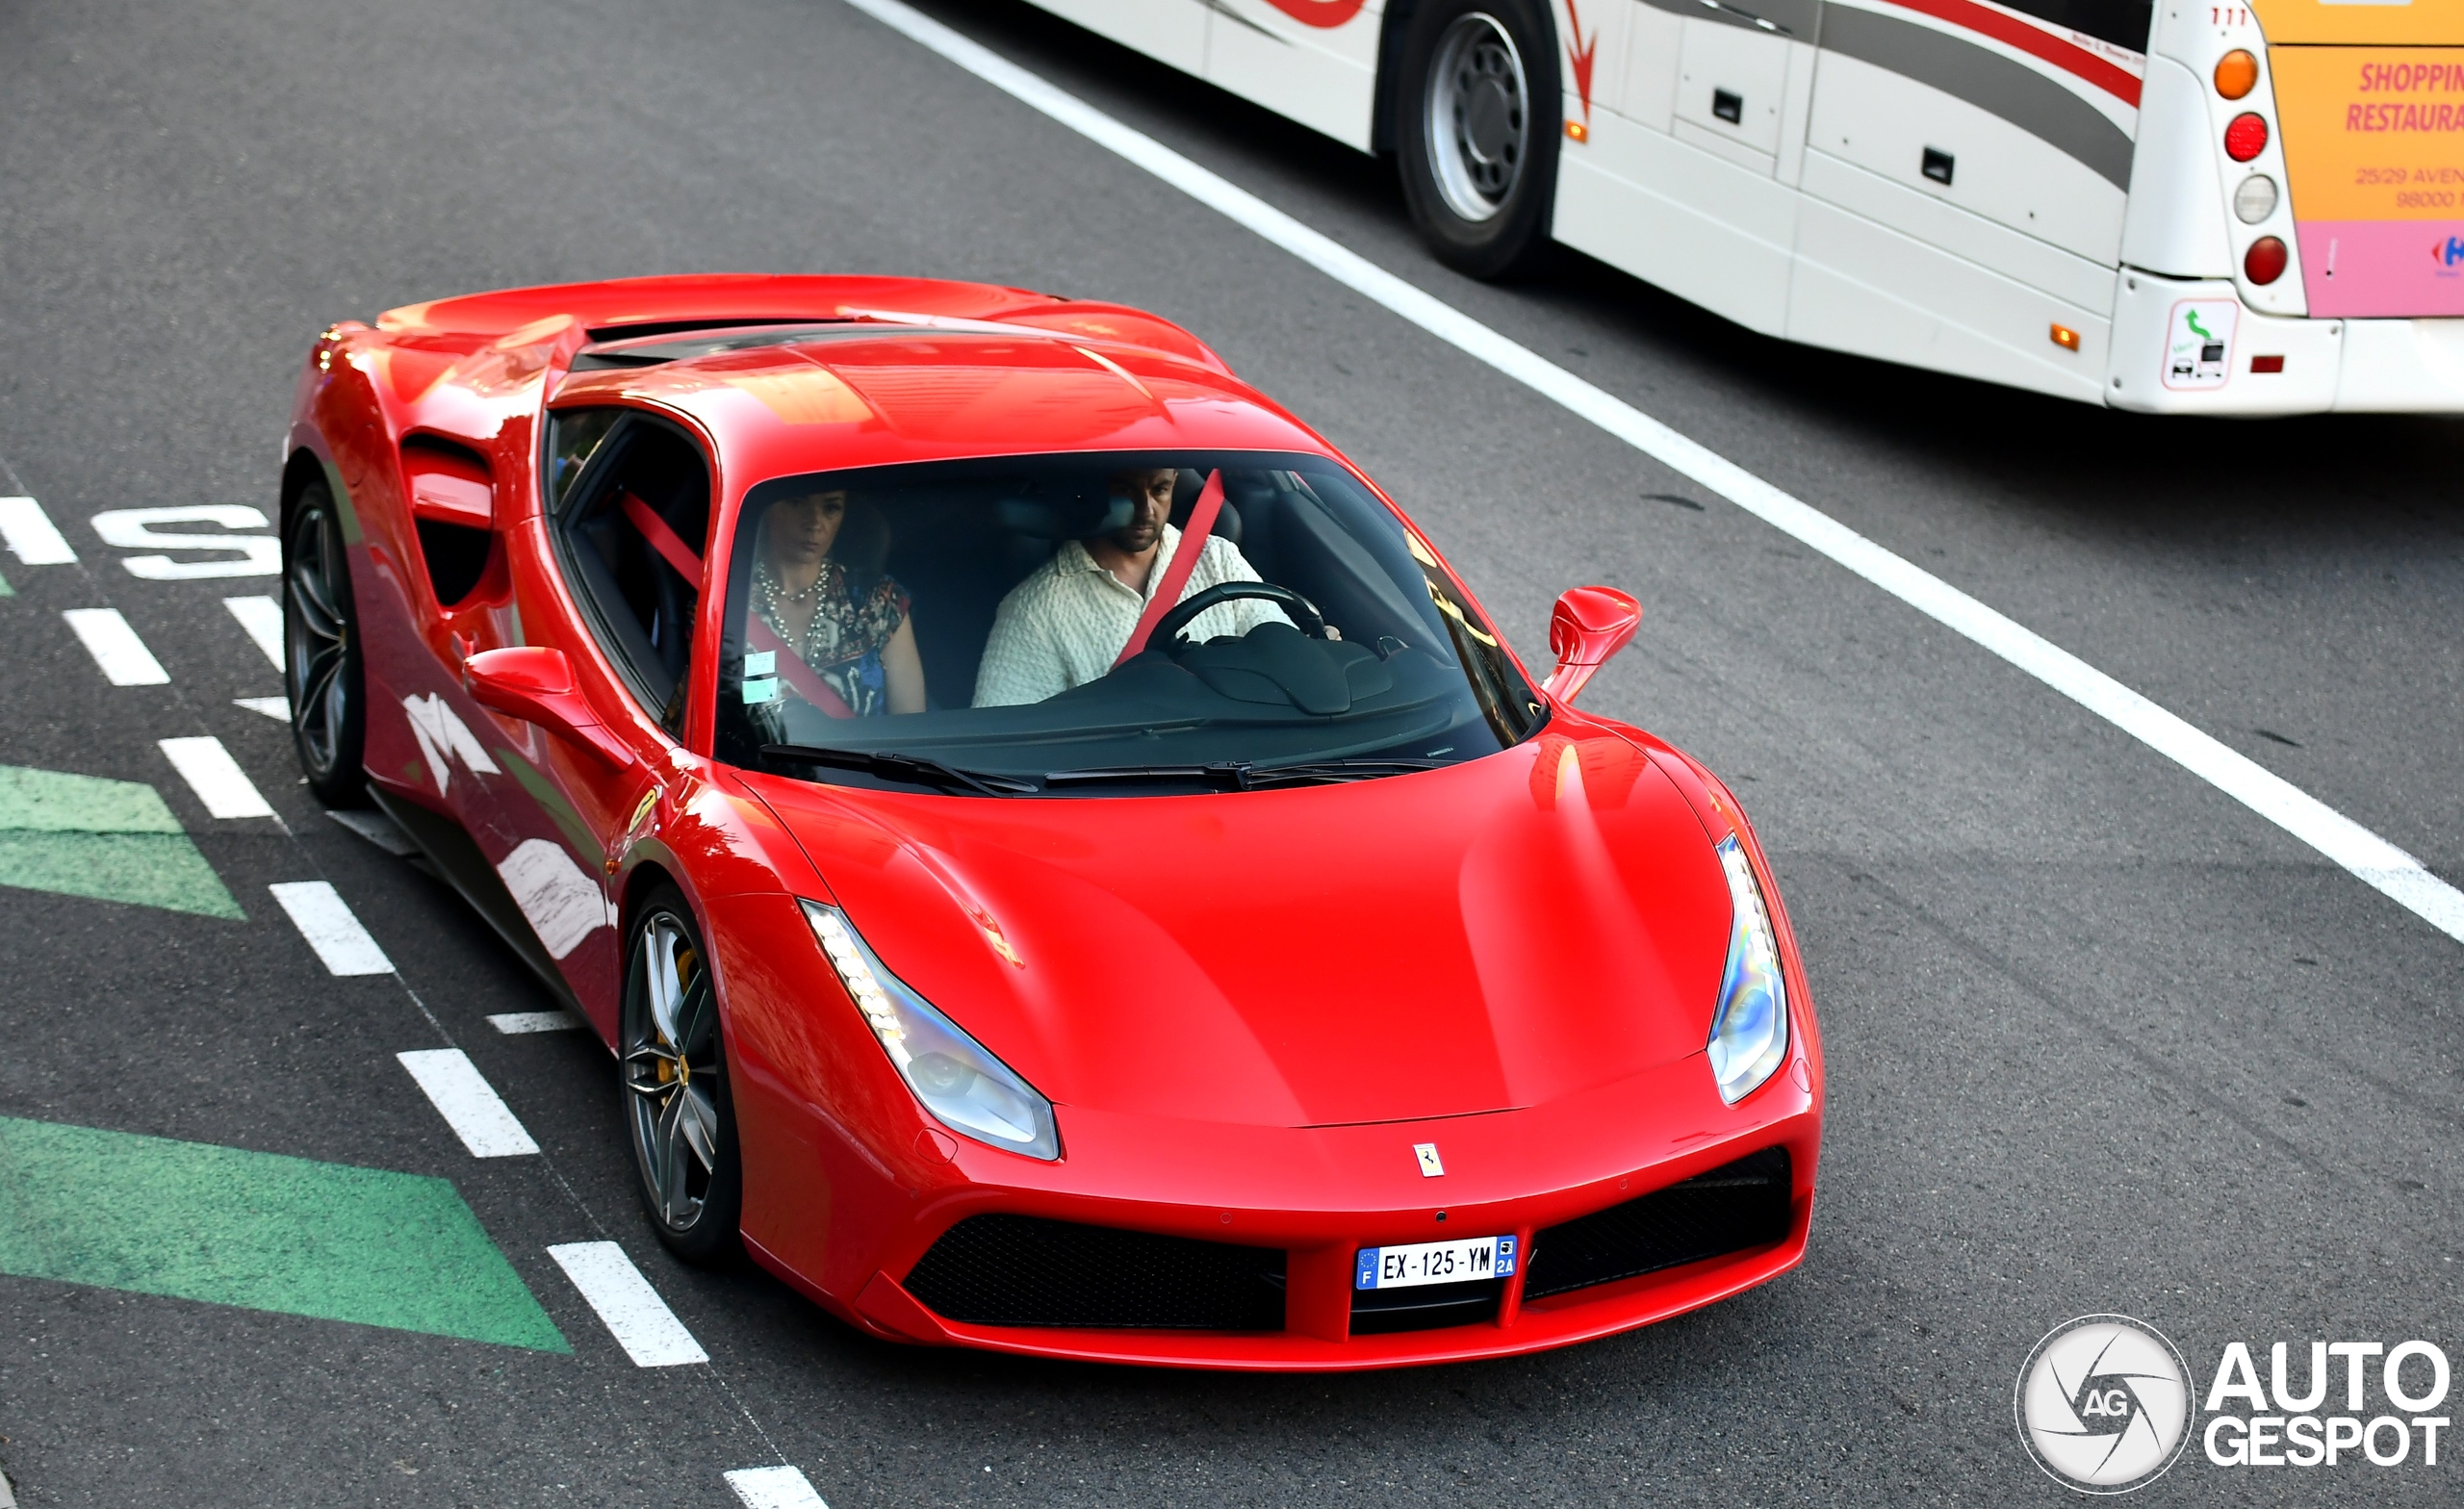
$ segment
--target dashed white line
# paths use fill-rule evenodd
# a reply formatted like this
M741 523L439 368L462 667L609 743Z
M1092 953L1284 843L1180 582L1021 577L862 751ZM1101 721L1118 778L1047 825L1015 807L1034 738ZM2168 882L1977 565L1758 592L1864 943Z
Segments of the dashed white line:
M745 1509L829 1509L825 1502L801 1471L791 1465L726 1471L724 1478Z
M470 1059L460 1049L433 1049L399 1053L396 1056L474 1157L488 1158L534 1155L540 1147Z
M2464 941L2464 894L2407 853L2028 628L1677 431L1431 295L1206 168L898 0L845 1L1032 108L1186 193L1354 291L1780 529L2075 702L2210 783L2459 941Z
M615 1241L594 1241L552 1246L549 1251L636 1366L647 1368L707 1363L708 1355Z
M0 538L24 565L71 564L77 559L72 550L34 497L0 497Z
M280 721L288 722L290 718L289 704L286 696L249 697L233 699L234 705Z
M217 737L193 736L161 739L158 746L202 802L210 815L218 819L269 817L274 813L251 780Z
M171 678L118 610L110 608L65 610L63 616L109 681L119 686L167 684Z
M225 597L223 604L269 661L279 671L285 664L283 614L280 604L272 596Z
M303 937L333 975L346 977L392 974L391 961L328 882L315 881L274 883L269 888Z
M505 1035L523 1035L578 1030L584 1025L580 1019L566 1010L551 1010L491 1014L486 1019L498 1033Z

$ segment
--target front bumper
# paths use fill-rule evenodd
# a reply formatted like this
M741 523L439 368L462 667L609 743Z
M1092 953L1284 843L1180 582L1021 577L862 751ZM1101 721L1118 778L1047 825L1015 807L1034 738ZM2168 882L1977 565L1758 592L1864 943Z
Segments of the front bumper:
M747 1229L757 1258L834 1311L882 1338L1080 1360L1254 1370L1360 1369L1508 1355L1571 1344L1654 1322L1769 1281L1804 1258L1820 1144L1820 1052L1801 1015L1790 1062L1738 1107L1721 1104L1704 1063L1692 1058L1542 1108L1411 1122L1315 1128L1245 1127L1168 1122L1062 1109L1065 1162L1045 1165L962 1141L946 1164L927 1154L922 1188L872 1203L871 1218L840 1219L829 1254L784 1251ZM1285 1282L1283 1329L1236 1331L972 1324L934 1313L904 1283L933 1244L962 1220L993 1213L1283 1252ZM1545 1259L1549 1230L1776 1147L1789 1155L1784 1232L1776 1241L1527 1301L1523 1282ZM1354 1256L1362 1247L1515 1233L1526 1261L1502 1286L1494 1311L1473 1323L1367 1335L1352 1334ZM1444 1176L1422 1176L1413 1145L1435 1141L1443 1154Z

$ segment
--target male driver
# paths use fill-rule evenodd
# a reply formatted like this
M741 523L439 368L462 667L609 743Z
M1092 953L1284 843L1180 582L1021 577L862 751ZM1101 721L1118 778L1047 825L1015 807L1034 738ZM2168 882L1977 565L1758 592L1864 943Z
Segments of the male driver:
M1002 599L981 664L972 704L988 706L1036 703L1108 674L1158 586L1168 573L1183 535L1168 523L1177 473L1168 467L1120 473L1111 479L1113 495L1129 500L1131 518L1116 530L1084 541L1070 541ZM1223 582L1260 579L1231 541L1210 535L1175 601ZM1290 622L1270 601L1244 598L1208 609L1186 631L1194 639L1242 634L1264 622Z

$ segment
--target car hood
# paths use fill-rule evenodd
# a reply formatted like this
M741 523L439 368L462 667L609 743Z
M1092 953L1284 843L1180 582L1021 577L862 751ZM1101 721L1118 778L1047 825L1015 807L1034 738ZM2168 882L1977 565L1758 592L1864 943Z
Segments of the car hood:
M1532 1106L1703 1051L1725 954L1731 905L1712 843L1672 781L1635 746L1608 733L1548 733L1495 755L1435 771L1347 784L1251 793L1104 799L991 799L834 787L755 774L745 779L802 842L836 900L884 963L1057 1103L1182 1119L1286 1126L1347 1124L1484 1113Z

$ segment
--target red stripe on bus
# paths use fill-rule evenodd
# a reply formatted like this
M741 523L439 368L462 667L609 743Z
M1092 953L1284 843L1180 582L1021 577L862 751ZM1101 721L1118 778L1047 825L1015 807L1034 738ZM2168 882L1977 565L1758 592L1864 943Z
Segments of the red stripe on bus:
M1973 0L1888 0L1891 5L1927 14L2004 42L2083 79L2137 108L2141 99L2142 80L2096 54L2046 33Z
M1363 11L1367 0L1266 0L1273 8L1310 26L1324 29L1338 28L1349 22Z

